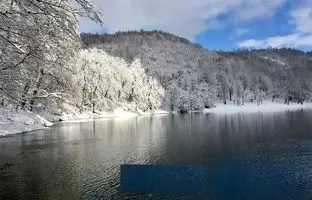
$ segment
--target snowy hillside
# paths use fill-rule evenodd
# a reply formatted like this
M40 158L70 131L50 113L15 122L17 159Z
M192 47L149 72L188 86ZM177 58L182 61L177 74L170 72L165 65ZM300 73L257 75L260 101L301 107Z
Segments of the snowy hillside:
M286 97L291 97L295 101L307 101L311 99L312 86L312 64L311 55L300 51L288 49L244 50L232 52L215 52L209 51L184 39L175 36L170 34L157 31L147 32L142 31L140 32L123 32L112 35L102 35L82 34L82 40L85 48L96 48L104 50L109 55L125 59L129 64L135 60L140 63L145 70L146 75L158 81L165 91L165 95L161 107L167 110L178 110L182 111L195 110L200 110L204 107L208 108L214 106L215 102L221 101L227 103L243 104L252 100L261 102L265 99L272 99L273 96L283 100Z

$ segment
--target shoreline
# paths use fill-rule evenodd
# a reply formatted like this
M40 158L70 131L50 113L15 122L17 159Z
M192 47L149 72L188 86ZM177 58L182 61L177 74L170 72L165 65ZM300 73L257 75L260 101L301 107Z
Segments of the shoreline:
M54 124L38 114L29 111L21 110L15 110L14 108L10 107L6 107L4 108L0 108L0 137L3 137L8 135L24 133L29 132L36 130L45 129L50 127Z
M82 113L76 112L77 113L64 114L60 116L42 113L38 114L28 111L20 110L16 110L12 108L8 107L9 108L0 108L0 138L18 134L22 134L39 130L47 129L58 123L75 123L91 121L99 119L126 119L134 117L143 116L155 116L166 115L171 113L163 110L159 110L151 112L133 112L123 111L120 109L118 109L113 112L92 113L87 111Z
M280 101L278 102L264 101L262 104L258 105L255 103L249 103L249 102L239 106L232 104L226 104L228 105L221 104L217 104L216 107L208 109L204 109L204 113L220 114L224 114L245 113L273 113L277 112L290 111L304 109L312 109L312 103L308 102L303 104L291 103L288 105Z
M151 112L137 112L123 111L119 109L113 112L106 112L98 113L86 112L82 113L68 114L61 116L61 120L57 120L54 122L67 123L76 123L90 121L104 119L126 119L134 117L143 116L157 116L170 114L171 113L163 110L159 110Z
M52 126L56 123L77 123L96 120L99 119L126 119L134 117L143 116L158 116L165 115L176 112L168 112L163 110L159 110L151 112L130 112L119 109L113 112L104 112L95 114L91 112L77 113L65 114L61 116L43 114L41 115L29 111L19 110L17 111L11 108L0 108L0 138L15 134L21 134L34 131L47 129ZM289 106L281 102L274 102L264 101L263 104L258 105L255 103L245 103L244 105L238 106L231 103L226 105L219 103L213 108L205 109L196 113L224 114L247 113L270 113L288 111L304 109L312 109L312 103L308 102L303 104L291 103ZM49 119L50 121L46 120Z

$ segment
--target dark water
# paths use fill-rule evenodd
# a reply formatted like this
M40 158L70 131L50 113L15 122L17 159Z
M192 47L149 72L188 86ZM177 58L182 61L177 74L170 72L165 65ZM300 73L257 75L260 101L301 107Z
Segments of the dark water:
M0 199L144 199L197 199L201 197L187 197L175 196L167 197L156 195L129 196L119 192L119 164L189 164L204 165L209 168L209 196L201 199L297 199L312 199L312 111L302 111L284 112L265 114L235 114L227 115L203 114L173 115L154 117L140 117L129 119L111 119L81 123L63 124L46 131L39 131L26 134L0 138Z

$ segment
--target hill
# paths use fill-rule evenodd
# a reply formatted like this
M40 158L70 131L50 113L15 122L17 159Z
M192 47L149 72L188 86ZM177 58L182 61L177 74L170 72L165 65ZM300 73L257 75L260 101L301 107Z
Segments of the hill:
M282 99L287 98L300 102L304 100L311 100L312 84L312 54L293 49L273 49L273 48L257 50L241 50L230 52L221 52L209 51L196 44L193 44L185 39L177 37L171 34L158 31L142 31L140 32L132 31L130 32L120 32L112 35L108 34L99 35L97 34L81 34L83 48L88 49L96 48L102 50L111 56L125 59L126 62L131 63L137 58L144 69L147 76L155 78L165 90L165 93L162 105L165 109L185 111L190 110L198 110L204 107L212 107L216 101L222 100L225 104L231 102L238 104L248 101L256 100L260 103L265 99L272 99L278 97Z

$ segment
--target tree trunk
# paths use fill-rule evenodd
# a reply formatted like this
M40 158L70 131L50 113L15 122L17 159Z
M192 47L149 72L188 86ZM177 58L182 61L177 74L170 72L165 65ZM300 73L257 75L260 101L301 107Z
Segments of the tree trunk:
M22 110L23 108L24 110L27 103L27 99L26 99L28 91L29 93L30 85L30 81L27 81L24 88L22 97L21 106Z
M92 100L91 98L92 106L92 112L95 113L96 104L97 94L96 96L97 87L98 86L96 86L92 94Z
M132 87L131 92L128 98L128 102L133 102L134 98L134 87L133 89Z
M232 101L233 92L233 88L231 87L230 86L229 93L230 101Z
M34 89L33 93L30 103L30 111L33 111L35 100L38 94L39 89L40 91L40 86L41 86L44 74L43 69L40 69L38 75L38 82L37 80L35 91Z
M95 113L95 109L96 105L93 101L92 106L92 112Z
M82 96L81 103L82 109L85 104L86 104L87 94L86 81L87 83L86 78L86 76L84 76L84 84L82 88Z
M120 99L121 93L120 89L118 92L118 99Z

